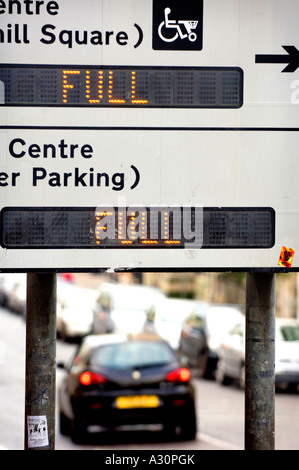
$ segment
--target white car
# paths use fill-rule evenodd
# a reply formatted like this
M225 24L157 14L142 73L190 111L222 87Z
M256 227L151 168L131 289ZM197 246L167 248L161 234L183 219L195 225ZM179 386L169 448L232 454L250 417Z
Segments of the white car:
M80 339L88 334L92 331L93 319L93 307L97 293L96 289L90 289L77 286L71 283L60 281L57 285L57 320L56 324L57 334L60 338L67 339Z
M299 321L294 319L280 318L276 318L276 340L275 375L276 386L280 388L287 388L296 390L299 384Z
M276 318L275 335L275 383L277 388L282 388L297 389L299 382L299 321L295 319L285 318ZM236 324L230 331L223 340L219 352L219 358L216 373L216 381L226 386L234 381L238 381L242 389L245 387L245 318L244 319Z

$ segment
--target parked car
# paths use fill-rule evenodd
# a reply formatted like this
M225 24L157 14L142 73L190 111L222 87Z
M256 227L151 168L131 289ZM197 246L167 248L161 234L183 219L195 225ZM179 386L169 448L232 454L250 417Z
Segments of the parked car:
M277 388L287 388L293 390L297 390L299 383L299 321L294 319L280 318L276 318L276 346L275 369L275 382Z
M8 280L7 275L3 274L1 274L0 279L0 306L4 308L7 308L8 297L9 293Z
M80 340L86 335L91 333L93 325L93 307L97 293L96 289L83 288L71 283L60 280L57 284L57 309L56 322L57 336L65 340Z
M5 274L1 274L0 285L0 305L14 313L20 314L25 316L26 310L26 290L27 288L26 279L27 281L26 274L18 273L7 273Z
M299 321L295 319L283 318L276 318L275 335L275 380L276 388L293 389L297 389L299 382ZM216 374L216 380L223 385L227 385L237 381L243 389L245 386L245 318L233 327L228 333L219 350L219 359Z
M174 350L179 350L180 338L183 322L194 309L198 303L192 300L177 298L164 298L156 302L156 303L153 307L153 317L152 321L155 331L164 339L169 342L169 343Z
M102 334L114 332L137 333L141 331L147 319L147 314L152 305L160 298L166 297L161 290L156 288L140 285L128 285L116 283L103 283L100 287L98 297L95 303L93 321L93 334Z
M233 381L237 381L243 390L245 387L245 317L237 322L230 331L227 332L223 339L219 349L219 357L217 365L215 377L217 382L223 385L230 385Z
M155 335L136 336L119 334L110 334L106 335L91 335L84 338L72 362L66 369L66 374L61 382L58 393L59 400L60 430L62 434L70 434L73 441L79 443L86 439L91 426L97 426L102 430L119 430L121 426L144 425L160 425L169 437L175 437L179 429L181 439L194 439L196 434L195 394L189 369L182 367L176 354L168 344Z
M179 348L181 355L187 359L190 366L197 368L200 376L206 378L214 378L218 360L218 351L224 334L231 329L234 324L243 317L242 307L233 305L219 304L208 305L204 303L199 303L194 311L188 316L183 324L180 339L180 344Z

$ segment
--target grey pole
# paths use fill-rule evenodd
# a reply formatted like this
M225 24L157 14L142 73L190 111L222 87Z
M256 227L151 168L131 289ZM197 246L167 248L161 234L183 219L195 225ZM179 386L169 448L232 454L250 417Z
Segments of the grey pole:
M56 375L56 274L41 274L27 273L26 336L26 368L25 411L25 450L55 450L55 397Z
M245 402L245 450L274 450L275 446L275 273L248 273L246 280L246 327Z

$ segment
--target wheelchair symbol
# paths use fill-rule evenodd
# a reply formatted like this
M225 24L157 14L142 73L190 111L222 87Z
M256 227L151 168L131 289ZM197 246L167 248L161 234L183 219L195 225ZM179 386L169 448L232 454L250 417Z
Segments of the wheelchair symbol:
M166 42L173 42L179 37L182 39L188 37L189 41L193 42L196 41L197 37L196 33L191 31L197 28L198 21L186 20L177 20L179 21L169 19L169 15L171 12L171 8L165 8L164 13L164 21L160 24L158 28L158 32L160 39ZM168 32L165 30L170 30L169 32L174 34L170 37L166 37L162 34ZM181 25L183 25L185 33L183 31Z

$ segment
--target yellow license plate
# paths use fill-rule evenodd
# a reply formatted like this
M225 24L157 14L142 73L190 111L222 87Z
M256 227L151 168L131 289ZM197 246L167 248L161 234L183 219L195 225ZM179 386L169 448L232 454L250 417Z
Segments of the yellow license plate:
M159 400L158 396L154 395L142 395L138 396L121 396L117 397L116 402L116 407L120 409L141 408L154 408L159 406Z

